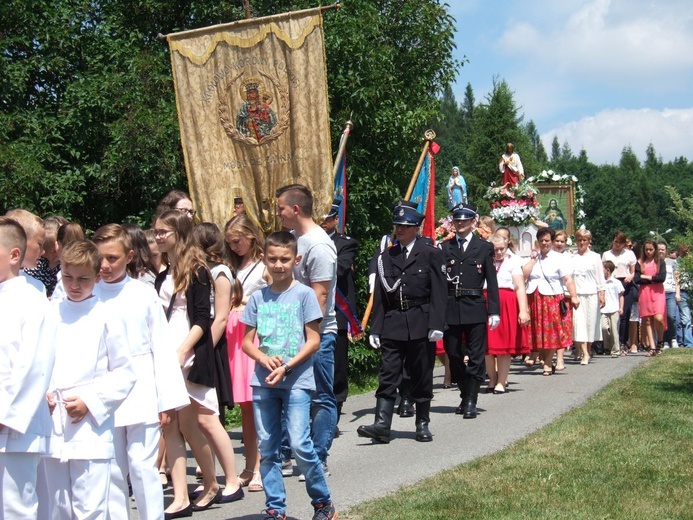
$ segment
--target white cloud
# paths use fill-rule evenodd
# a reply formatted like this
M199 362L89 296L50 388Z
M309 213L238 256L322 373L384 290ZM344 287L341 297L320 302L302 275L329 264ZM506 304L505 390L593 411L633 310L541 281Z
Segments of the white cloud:
M693 7L690 3L670 2L649 2L645 0L592 0L572 6L570 13L562 9L549 10L541 16L520 12L508 19L507 28L498 44L501 51L517 56L535 72L542 76L549 73L579 82L592 80L626 88L648 90L669 85L690 82L693 71Z
M624 146L630 146L635 154L643 161L648 144L653 143L656 154L666 162L682 156L692 159L691 143L693 143L693 108L656 110L650 109L629 110L625 109L612 109L601 111L597 115L578 120L548 131L541 136L546 150L550 153L552 141L555 135L561 145L567 141L574 154L578 154L581 149L585 149L590 162L597 164L611 163L618 164Z

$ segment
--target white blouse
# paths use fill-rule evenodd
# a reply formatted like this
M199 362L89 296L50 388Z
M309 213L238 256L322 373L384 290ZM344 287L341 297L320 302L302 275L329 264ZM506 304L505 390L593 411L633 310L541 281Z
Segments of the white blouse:
M554 251L550 251L545 258L539 257L530 274L526 291L528 295L538 289L540 294L545 295L559 295L563 294L562 278L571 274L570 263L565 256Z
M512 276L517 275L523 276L522 269L522 259L516 255L506 252L505 258L501 262L493 261L496 268L498 285L499 289L515 289Z
M573 256L573 276L575 284L576 293L584 295L595 294L604 290L605 284L604 272L600 255L592 251L587 250L583 255L578 253Z
M602 259L612 261L616 267L612 275L617 278L623 278L630 276L631 272L630 268L635 266L637 260L632 250L624 248L619 255L615 255L612 250L605 251L602 255Z

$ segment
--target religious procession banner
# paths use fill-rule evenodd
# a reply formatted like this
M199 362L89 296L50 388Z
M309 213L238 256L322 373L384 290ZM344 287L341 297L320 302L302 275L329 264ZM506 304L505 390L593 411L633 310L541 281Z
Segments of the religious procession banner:
M247 214L265 233L277 229L275 189L287 184L298 183L308 186L314 193L314 215L326 214L332 202L333 183L322 10L318 8L247 20L168 35L185 163L192 197L202 219L217 223L221 228L232 215L234 196L242 196Z

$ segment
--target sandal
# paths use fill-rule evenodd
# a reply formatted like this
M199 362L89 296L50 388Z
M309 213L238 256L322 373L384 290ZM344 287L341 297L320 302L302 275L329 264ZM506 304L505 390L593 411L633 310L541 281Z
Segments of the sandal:
M248 486L248 492L259 492L264 490L260 474L259 472L254 472L253 477Z
M238 482L241 487L245 487L249 486L255 475L255 474L252 470L244 469L238 477ZM245 476L244 475L250 475L248 476L243 477Z

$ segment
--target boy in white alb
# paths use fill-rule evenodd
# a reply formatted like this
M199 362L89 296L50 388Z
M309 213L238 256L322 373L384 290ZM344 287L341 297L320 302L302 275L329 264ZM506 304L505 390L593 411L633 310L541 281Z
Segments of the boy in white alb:
M604 346L604 350L609 349L612 358L619 357L620 346L618 324L619 317L623 314L624 304L624 288L621 282L613 276L615 265L612 261L607 260L603 262L605 282L605 304L601 311L601 324Z
M108 315L124 319L125 325L125 339L132 357L132 367L136 374L136 383L129 395L115 412L115 430L114 434L115 464L111 464L111 479L109 495L108 516L114 520L129 518L130 508L127 479L129 474L140 520L158 520L164 517L163 495L156 464L160 435L160 425L170 422L169 412L191 404L174 349L165 343L164 334L166 318L157 293L152 287L127 275L126 268L134 256L128 232L120 225L110 224L98 229L92 239L99 251L101 258L100 280L94 293L106 304Z
M20 224L8 217L0 217L0 332L0 428L0 518L36 518L38 505L36 493L37 467L40 455L45 449L45 440L50 432L50 415L45 397L53 364L53 352L47 348L39 350L41 343L39 339L42 324L48 303L44 296L27 284L26 278L18 275L27 245L26 233Z
M92 295L100 268L100 258L96 245L87 241L74 241L66 246L62 254L62 280L67 298L52 305L46 318L46 337L50 337L55 354L55 361L47 399L52 411L53 430L48 442L47 454L44 460L45 475L48 492L48 511L52 520L71 520L75 518L106 519L111 461L115 454L113 444L114 412L132 390L136 377L131 365L130 351L125 340L124 324L118 317L109 315L107 306Z
M7 212L5 216L11 218L19 223L26 233L26 249L19 274L26 278L26 282L45 296L47 295L45 285L41 281L25 272L24 268L31 269L36 268L38 262L43 252L43 247L46 235L42 219L28 211L21 209L14 209Z

